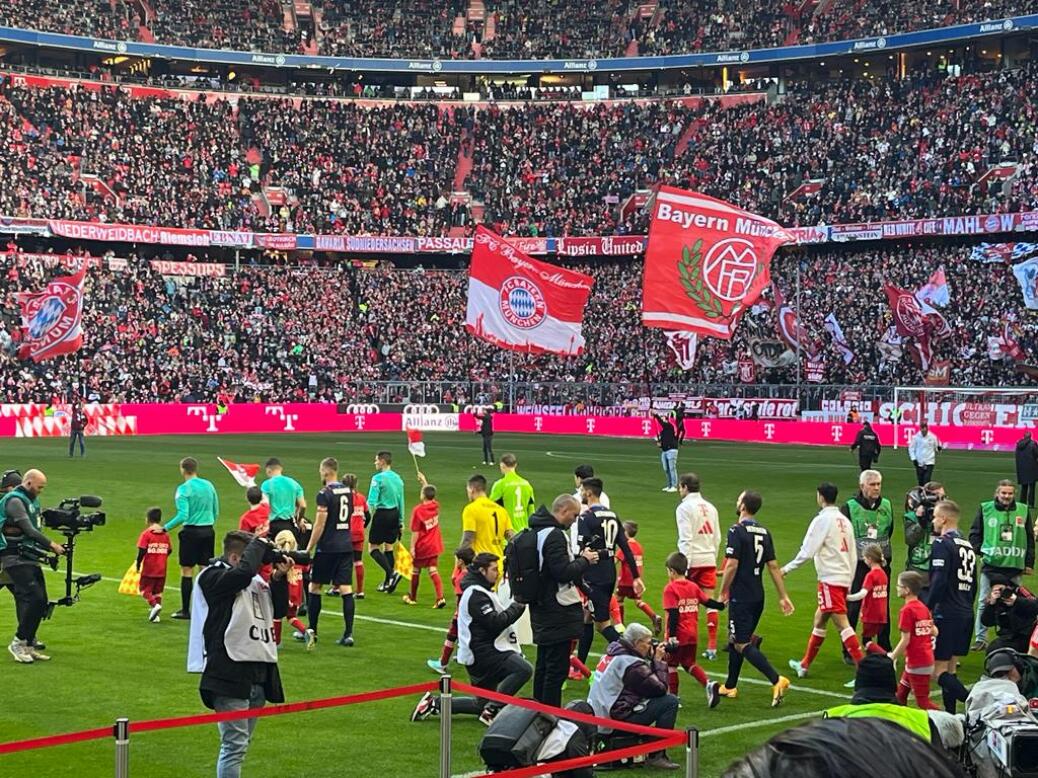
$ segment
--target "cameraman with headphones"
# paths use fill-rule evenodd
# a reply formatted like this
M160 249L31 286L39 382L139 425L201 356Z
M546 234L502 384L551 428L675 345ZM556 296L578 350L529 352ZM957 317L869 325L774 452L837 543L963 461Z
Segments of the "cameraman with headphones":
M996 627L996 637L987 648L988 653L1003 648L1011 648L1020 653L1027 653L1031 636L1038 621L1038 600L1027 595L1026 590L1019 589L1007 576L992 576L992 588L987 598L979 602L981 624L985 627Z
M933 526L934 510L937 503L947 497L942 483L930 481L921 487L915 487L906 494L905 511L903 515L905 538L908 549L906 569L917 572L924 576L925 584L923 592L927 592L929 588L929 577L931 566L932 544L940 534Z
M26 472L20 483L0 498L0 568L9 581L8 585L15 598L18 627L14 638L7 649L17 662L26 664L49 660L49 656L42 653L36 643L36 632L47 610L48 600L45 582L39 560L23 552L43 548L61 556L66 552L63 545L53 542L41 533L41 510L38 497L46 487L47 479L43 472L33 469ZM5 476L5 484L12 475L9 471Z

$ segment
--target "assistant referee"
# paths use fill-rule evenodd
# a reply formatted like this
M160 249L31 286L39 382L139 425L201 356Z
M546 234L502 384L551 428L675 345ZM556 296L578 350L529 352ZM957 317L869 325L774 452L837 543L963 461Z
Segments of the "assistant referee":
M175 496L176 515L161 528L156 528L152 532L166 532L180 525L184 525L179 534L178 555L181 572L181 584L182 609L171 616L175 619L189 620L194 567L207 565L215 555L215 541L214 524L219 512L219 502L216 490L211 482L198 476L198 461L188 456L180 461L180 470L185 482L176 489Z
M377 453L374 462L377 471L372 478L367 499L372 515L371 527L368 538L370 555L384 571L385 579L377 588L380 592L392 593L402 578L394 569L393 546L401 536L404 511L404 487L402 479L392 469L392 453L383 449Z

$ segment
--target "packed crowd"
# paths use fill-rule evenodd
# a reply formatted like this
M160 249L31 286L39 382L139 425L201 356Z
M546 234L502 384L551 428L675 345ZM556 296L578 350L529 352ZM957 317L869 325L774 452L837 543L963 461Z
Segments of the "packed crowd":
M81 355L35 366L0 357L0 389L10 401L45 400L82 374L89 396L102 400L140 401L214 397L222 386L239 399L350 401L376 397L373 382L455 381L499 386L508 381L570 383L575 401L585 383L697 382L734 385L747 380L742 367L753 364L752 382L791 383L797 380L796 353L778 331L774 295L770 290L746 315L731 341L703 339L692 372L680 370L662 332L640 324L641 262L623 259L576 267L595 276L595 287L585 315L586 353L575 358L507 354L464 334L467 276L461 271L248 266L225 277L174 281L157 275L148 265L131 256L127 272L94 269L89 276L85 323L86 345ZM824 384L921 384L927 373L912 356L911 344L896 336L884 289L885 281L916 292L942 264L950 287L950 304L941 310L951 333L933 340L933 362L949 361L951 385L1009 386L1027 380L1016 371L1008 350L990 358L989 338L1008 338L1018 346L1021 360L1038 348L1038 327L1025 316L1023 302L1008 265L971 263L968 247L897 246L799 251L781 255L773 263L773 281L789 303L796 302L796 266L801 265L800 320L808 335L801 344L801 377L806 380L808 363L821 363ZM38 288L49 270L8 253L3 257L3 275L10 290ZM853 354L848 364L823 324L833 311ZM14 341L17 318L12 295L6 298L3 320ZM326 337L328 333L350 333L345 348L341 337ZM459 387L454 398L462 401L466 390Z
M640 17L640 4L631 0L611 0L605 3L583 3L576 0L543 0L534 4L512 0L487 1L486 14L493 17L492 25L466 20L467 3L461 0L445 3L324 0L313 4L316 30L301 22L287 25L281 4L276 0L198 2L153 1L154 17L148 22L137 5L119 0L13 0L0 10L0 25L114 39L138 40L145 22L158 43L210 48L292 53L310 50L309 36L315 33L318 53L333 56L474 58L476 52L491 58L596 58L627 55L633 41L638 54L672 54L700 51L761 48L889 34L1033 13L1037 0L941 0L937 3L866 0L855 4L821 3L812 11L801 3L771 4L756 0L716 0L692 4L666 0L653 17ZM464 32L454 30L459 16L466 21Z
M924 73L899 81L848 80L789 83L786 100L725 107L719 101L665 100L586 105L555 101L515 106L456 107L419 101L361 106L351 101L205 97L194 100L134 98L114 86L100 90L18 87L8 78L0 91L0 126L10 141L0 164L7 185L0 194L0 212L10 215L232 229L437 235L470 221L451 197L461 149L474 163L463 185L497 228L514 234L565 235L644 233L644 216L620 208L629 196L660 181L714 195L794 226L1025 210L1038 206L1038 123L1031 95L1038 91L1038 65L948 79ZM984 178L994 164L1020 162L1014 179ZM288 189L286 203L268 204L262 195L268 185ZM800 185L817 181L818 191L805 194ZM84 185L84 175L96 177L103 185Z

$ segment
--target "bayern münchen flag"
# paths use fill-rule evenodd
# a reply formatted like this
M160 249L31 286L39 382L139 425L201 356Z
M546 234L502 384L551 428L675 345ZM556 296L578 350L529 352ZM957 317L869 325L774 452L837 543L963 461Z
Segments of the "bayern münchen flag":
M20 359L32 359L37 362L78 351L82 345L83 284L86 271L84 266L75 275L53 278L42 291L33 293L20 293L16 296L21 308L22 336L19 352Z
M583 314L594 280L589 276L533 259L519 251L498 235L480 226L475 234L469 277L466 329L474 335L505 349L536 353L548 352L567 356L582 354L585 344L582 329Z
M745 310L753 305L770 282L770 262L777 248L795 240L793 235L774 222L715 198L661 185L652 206L648 245L645 258L642 319L645 326L673 330L678 329L729 340Z

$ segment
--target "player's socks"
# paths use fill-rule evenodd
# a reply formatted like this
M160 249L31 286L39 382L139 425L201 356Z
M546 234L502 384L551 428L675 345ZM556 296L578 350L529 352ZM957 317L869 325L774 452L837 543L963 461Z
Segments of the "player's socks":
M800 663L805 670L809 668L811 664L817 656L826 636L826 629L821 629L813 628L807 644L806 652Z
M956 675L949 672L943 672L937 681L942 690L942 696L946 712L955 713L955 707L957 702L965 702L968 696L969 692Z
M621 635L612 624L608 625L602 630L602 634L610 644L619 640L620 640Z
M668 689L671 694L677 696L679 692L679 684L678 671L676 666L670 666L668 669Z
M385 583L388 583L393 573L393 567L384 551L378 548L370 551L370 555L382 569L385 574Z
M760 650L757 645L749 644L743 649L743 657L755 667L773 685L777 683L779 676L766 657Z
M575 655L571 654L570 659L570 664L571 668L576 670L582 674L585 678L589 678L592 674L592 671Z
M318 630L318 623L322 605L322 598L320 593L313 593L311 592L307 594L309 627L316 634Z
M356 580L355 594L363 594L364 590L364 566L363 562L355 562L354 566L355 582Z
M276 645L280 645L281 641L282 633L282 628L283 624L281 619L275 619L273 625L273 631Z
M859 664L863 657L862 649L855 632L853 628L849 626L840 632L841 640L848 653L856 665Z
M584 624L584 629L579 640L577 651L577 656L582 662L586 663L592 645L594 633L594 626L592 623Z
M744 659L742 654L730 646L728 654L728 674L724 686L728 689L732 689L736 688L740 675Z
M640 600L635 604L651 621L655 621L656 614L651 607L645 602ZM716 638L716 628L715 630L715 640ZM623 621L622 617L620 621Z
M355 607L355 602L353 593L342 594L342 604L344 623L344 636L352 636L354 627Z
M455 611L446 636L441 653L440 661L441 667L447 667L454 650L456 642L458 638L458 612Z
M719 615L717 611L713 610L707 610L707 625L708 643L707 648L712 651L716 651L717 647L717 638L719 619Z
M420 571L416 568L412 573L410 581L410 598L412 601L416 601L420 580Z
M181 579L180 586L182 601L182 611L185 613L190 613L193 580L191 576L182 576Z
M906 705L911 688L908 673L903 673L898 684L895 696L899 704Z
M305 633L307 628L300 619L296 617L292 617L289 621L290 625L297 631L301 633Z
M618 598L618 604L619 610L620 622L626 624L625 613L625 600Z
M940 708L930 700L930 676L925 674L914 674L908 674L912 691L917 703L918 707L923 710L939 710Z
M704 670L698 665L693 665L688 668L688 672L705 688L709 680Z
M437 569L430 572L430 577L433 584L437 601L442 600L444 595L444 589L442 579Z
M618 601L614 595L610 601L609 607L610 619L614 624L624 624Z

